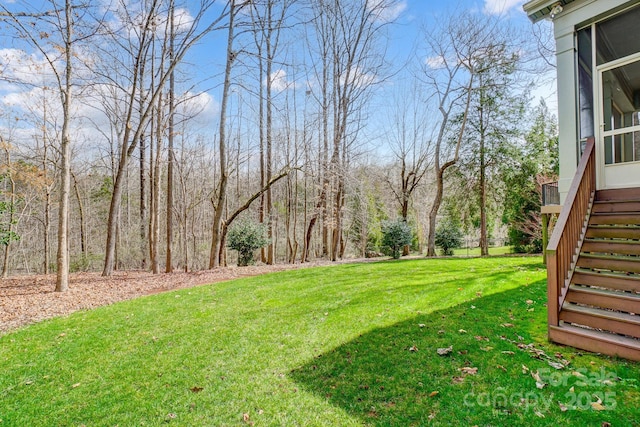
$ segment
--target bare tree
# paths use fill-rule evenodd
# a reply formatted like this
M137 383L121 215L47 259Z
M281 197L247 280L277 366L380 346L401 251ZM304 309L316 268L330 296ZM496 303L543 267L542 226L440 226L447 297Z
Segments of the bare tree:
M59 192L57 264L56 292L62 292L68 290L69 258L68 230L69 212L69 201L71 174L71 143L70 130L72 105L74 101L73 93L76 51L77 45L83 40L90 36L92 32L76 33L77 23L85 18L88 6L85 2L69 0L62 1L48 0L51 8L45 12L29 13L29 7L25 5L26 12L13 13L6 6L0 5L2 15L8 18L12 26L19 31L20 36L31 44L45 59L54 77L56 88L59 94L63 119L60 139L60 185ZM36 35L29 22L24 22L25 18L29 20L35 19L40 25L41 32ZM56 48L51 50L48 48L51 43Z
M174 126L175 106L175 70L172 70L169 77L169 101L168 136L167 192L166 221L166 251L165 272L169 273L173 271L172 249L173 241L173 219L174 199L173 195L175 154L174 151L174 144L175 130ZM175 5L174 0L170 0L169 11L169 62L171 63L174 58L174 45L176 33L175 22Z
M103 272L105 276L111 275L114 269L115 263L117 221L126 175L126 169L155 106L163 90L173 71L182 60L191 47L209 33L219 28L219 24L228 13L229 5L234 3L232 0L225 5L222 12L208 24L203 23L215 0L201 0L195 13L191 18L190 22L184 24L182 33L175 41L172 59L166 63L166 67L158 72L155 87L149 88L147 103L139 117L134 117L137 108L138 78L141 67L146 58L146 50L149 42L154 37L161 4L160 0L152 0L136 14L132 12L126 14L135 29L136 44L127 49L132 61L130 85L124 89L127 97L125 108L125 125L119 145L120 153L109 211L107 226L107 239ZM113 37L115 42L127 46L132 36L129 32L115 31Z
M250 11L255 43L257 50L259 73L259 106L261 177L261 188L272 178L273 170L273 90L274 80L278 78L283 69L274 71L274 63L279 52L282 31L288 18L289 10L297 0L259 0L253 1ZM267 253L265 260L267 264L274 264L273 221L273 195L270 185L265 194L266 198L261 198L260 221L264 222L266 217L268 237L270 241L266 248ZM264 92L261 86L264 79Z
M477 74L480 70L478 62L494 42L496 34L496 24L464 11L448 17L426 34L426 41L428 48L428 57L424 62L425 66L422 78L432 92L436 107L440 114L434 145L435 193L429 215L429 226L427 244L427 256L435 256L435 232L438 212L443 199L445 173L458 162L466 127Z
M409 208L414 194L425 177L431 165L431 140L427 132L427 121L425 115L424 103L412 94L417 93L417 87L412 86L409 90L411 94L399 88L396 94L396 106L390 116L388 126L390 147L394 157L396 167L388 169L386 175L386 182L399 206L400 216L406 223L409 218ZM403 249L403 255L409 255L409 245Z
M371 88L385 79L381 74L384 64L384 56L381 44L384 28L394 17L389 17L388 12L396 3L391 0L380 0L357 2L340 2L335 0L314 4L314 28L319 55L318 63L314 65L314 74L319 84L319 93L314 94L321 110L322 144L329 158L322 179L315 211L308 223L301 260L307 261L313 229L319 216L329 213L330 220L323 225L328 226L327 233L323 233L324 245L331 260L335 260L341 256L344 250L343 221L343 210L345 198L344 172L350 157L349 149L356 137Z

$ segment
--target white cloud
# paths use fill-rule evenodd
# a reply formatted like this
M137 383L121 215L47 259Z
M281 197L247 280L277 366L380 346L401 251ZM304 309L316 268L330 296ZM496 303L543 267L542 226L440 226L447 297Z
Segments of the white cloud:
M340 78L340 84L344 86L347 82L347 78L349 79L348 83L356 86L357 87L365 87L376 83L378 79L376 75L364 72L357 67L352 70L349 76L343 75Z
M287 79L287 75L286 70L280 69L271 73L271 85L272 89L279 92L290 89L295 87L295 82L290 81Z
M501 15L505 14L514 9L521 6L524 2L524 0L484 0L484 13L488 15Z
M0 69L4 78L10 80L31 84L42 84L44 79L53 77L50 67L44 59L34 54L29 54L23 50L8 48L6 49L0 49Z
M220 105L210 94L203 92L199 93L187 92L180 97L184 100L179 107L179 112L183 114L186 117L193 117L197 122L210 123L213 117L217 116L219 113Z
M441 56L435 56L433 57L429 57L425 59L425 63L429 68L434 69L439 69L444 68L446 64L445 59Z
M367 7L369 10L375 17L378 21L387 22L395 21L407 7L407 1L405 0L398 1L380 0L367 0Z

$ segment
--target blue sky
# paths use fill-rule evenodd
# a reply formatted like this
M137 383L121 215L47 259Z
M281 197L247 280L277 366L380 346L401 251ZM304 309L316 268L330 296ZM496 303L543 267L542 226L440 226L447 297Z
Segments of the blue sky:
M405 60L410 54L412 48L419 43L421 31L440 17L462 10L493 16L509 22L513 27L525 34L531 34L533 24L528 19L522 8L524 0L397 0L397 5L391 13L397 18L389 28L389 44L388 53L390 57L400 61ZM209 73L214 70L221 70L224 59L224 44L226 40L226 34L222 31L211 36L208 41L196 47L190 57L194 63L202 64L203 68ZM547 83L531 92L534 99L544 98L551 109L555 110L556 101L554 84ZM534 25L550 27L550 22L543 22ZM553 72L545 80L553 80ZM209 92L216 98L216 90Z
M532 25L521 8L524 0L396 0L396 6L389 11L388 19L397 18L389 27L389 54L401 60L406 59L419 37L422 28L427 27L440 17L462 10L500 17L525 34L531 33ZM194 100L204 108L202 115L196 122L213 130L218 110L219 91L221 80L221 71L225 56L224 52L226 35L223 30L210 35L190 53L187 59L188 63L184 68L197 74L194 91L207 91ZM23 58L19 58L20 54L6 45L0 47L0 65L10 65L18 76L21 72L24 76L31 60L43 66L42 60L29 55L33 52L24 52ZM22 87L0 83L0 103L22 106L26 105L34 99L34 89L26 90ZM532 95L536 99L544 97L551 109L555 109L555 89L553 84L547 84L534 90ZM18 7L20 2L13 0L0 0L1 4L10 8ZM31 10L39 9L37 1L29 1ZM285 73L282 81L286 82L288 78ZM44 80L37 77L33 83ZM132 3L138 0L125 0ZM188 4L193 2L197 0L188 0ZM9 70L5 66L4 73ZM94 0L105 2L109 0Z

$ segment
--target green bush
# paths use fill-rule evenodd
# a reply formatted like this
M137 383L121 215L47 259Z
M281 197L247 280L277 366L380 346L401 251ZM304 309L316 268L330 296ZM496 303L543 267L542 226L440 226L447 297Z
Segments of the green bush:
M383 221L382 226L382 232L383 236L382 241L382 245L390 249L392 257L396 259L400 258L401 250L404 246L412 244L413 234L411 227L406 222L401 219L394 221Z
M242 220L237 223L230 229L227 235L227 247L238 251L238 266L246 266L254 263L253 259L254 251L263 247L270 243L267 234L267 230L266 225L246 220Z
M456 224L449 220L444 220L437 226L435 236L435 244L441 248L443 255L448 256L453 255L453 249L458 248L462 245L463 236L461 230Z

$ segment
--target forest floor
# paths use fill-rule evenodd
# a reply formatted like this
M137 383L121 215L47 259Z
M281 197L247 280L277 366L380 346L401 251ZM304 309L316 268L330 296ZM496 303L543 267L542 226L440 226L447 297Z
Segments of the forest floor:
M257 265L245 267L221 267L209 270L185 273L181 272L155 274L145 271L117 271L110 277L104 277L96 272L70 274L69 290L63 293L55 292L56 274L15 276L0 280L0 334L33 323L59 316L63 316L81 310L87 310L106 305L147 295L163 292L274 272L302 268L333 264L328 261L315 261L309 263L299 264ZM357 262L382 260L379 258L342 261L343 262Z

